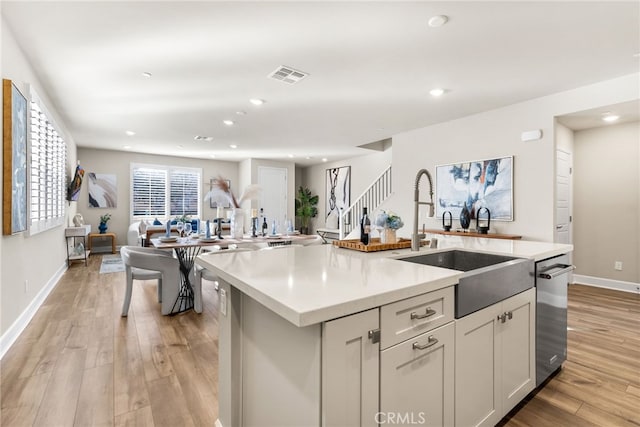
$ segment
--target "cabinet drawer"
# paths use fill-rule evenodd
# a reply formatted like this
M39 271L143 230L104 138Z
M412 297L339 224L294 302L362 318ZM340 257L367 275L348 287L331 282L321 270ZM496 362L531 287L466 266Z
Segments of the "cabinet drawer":
M440 326L454 319L454 286L446 288L396 302L381 307L381 349L389 347Z
M410 422L402 425L413 424L433 426L454 426L454 361L455 325L453 321L447 324L382 351L380 362L380 410L382 414L396 413L410 417Z

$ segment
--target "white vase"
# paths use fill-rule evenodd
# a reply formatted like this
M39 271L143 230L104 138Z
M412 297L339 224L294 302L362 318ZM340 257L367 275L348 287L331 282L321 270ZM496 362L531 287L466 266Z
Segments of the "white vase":
M233 208L231 218L231 228L230 233L232 238L237 239L242 239L244 234L243 228L244 224L244 211L239 208Z
M394 229L388 228L384 228L381 232L381 243L385 244L396 243L397 243L396 230Z

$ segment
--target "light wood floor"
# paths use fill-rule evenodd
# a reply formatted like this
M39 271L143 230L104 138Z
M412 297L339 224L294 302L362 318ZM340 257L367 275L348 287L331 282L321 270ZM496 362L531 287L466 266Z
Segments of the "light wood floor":
M561 371L535 393L529 396L502 421L501 425L510 426L552 427L575 426L583 427L596 426L611 427L640 426L640 295L572 284L569 289L568 340L568 355Z
M135 282L129 318L120 318L125 273L98 274L101 256L91 256L88 268L79 263L72 265L14 346L10 349L1 362L1 426L105 426L120 425L143 426L212 426L217 416L217 295L210 283L204 282L204 314L188 313L172 317L161 317L154 282ZM638 295L573 285L570 290L568 359L562 371L548 382L545 387L529 397L500 424L507 426L640 426L640 299Z

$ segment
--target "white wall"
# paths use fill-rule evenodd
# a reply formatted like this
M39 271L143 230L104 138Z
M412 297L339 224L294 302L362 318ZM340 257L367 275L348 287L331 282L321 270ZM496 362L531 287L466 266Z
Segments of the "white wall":
M318 216L310 222L311 231L320 228L325 227L326 203L326 170L333 168L347 166L351 166L351 203L353 203L367 188L391 163L393 149L389 145L385 151L363 151L363 155L340 161L324 163L317 165L302 168L299 175L300 179L298 186L302 185L309 188L313 194L319 195L318 212Z
M540 98L393 136L393 177L395 193L392 207L405 219L406 225L399 234L409 235L413 219L413 189L416 172L425 167L434 175L436 165L472 160L514 155L514 222L492 222L492 231L522 235L525 239L553 241L554 221L554 189L555 163L554 116L637 99L640 94L639 83L639 73ZM541 128L544 136L541 140L523 143L520 139L521 132ZM441 219L429 218L423 220L429 228L441 228ZM425 214L421 211L420 224ZM460 225L454 220L454 227ZM424 189L426 180L422 179Z
M575 203L574 220L574 263L576 267L576 274L622 281L640 283L640 227L638 221L640 217L640 163L638 162L640 149L640 121L579 131L575 132L574 180L575 184L574 199ZM614 270L614 261L623 261L623 271Z
M12 334L19 325L15 323L35 299L44 298L44 293L54 284L56 279L66 268L66 256L64 227L60 226L32 236L25 232L11 236L0 236L0 333L5 343L7 336ZM75 169L76 145L73 139L64 128L64 124L59 118L53 104L49 99L27 59L15 41L11 30L2 17L1 35L2 77L13 80L26 97L28 93L26 85L30 84L35 88L60 128L59 130L65 138L68 149L67 159L68 175ZM67 219L75 213L72 206L67 212ZM23 322L29 319L22 318Z
M140 163L198 168L202 168L202 195L201 199L203 219L214 219L215 213L208 202L203 201L205 195L210 189L210 180L220 175L231 181L232 190L239 198L238 175L238 162L233 162L184 158L87 148L78 148L78 158L86 172L85 177L91 172L116 175L117 193L117 207L108 209L102 208L93 208L88 206L88 186L86 178L82 185L79 200L71 204L77 204L77 211L83 215L86 224L92 224L92 230L97 230L100 216L108 212L112 214L112 218L108 224L108 231L117 233L117 245L127 245L127 231L131 222L130 167L131 163Z

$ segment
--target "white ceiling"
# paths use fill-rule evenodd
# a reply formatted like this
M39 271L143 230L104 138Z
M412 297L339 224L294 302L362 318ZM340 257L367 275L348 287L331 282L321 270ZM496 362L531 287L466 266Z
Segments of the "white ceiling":
M639 72L640 32L640 2L534 2L383 2L321 2L105 1L38 2L2 0L1 13L31 63L52 102L78 146L121 150L127 144L131 151L228 160L239 160L247 157L290 160L306 165L320 162L323 157L331 161L365 153L358 146L391 137L397 133L628 74ZM289 85L266 77L282 64L311 74L297 85ZM430 28L426 21L438 13L450 17L447 26ZM434 87L444 87L448 93L436 100L427 93ZM249 104L250 97L268 101L261 108ZM194 135L212 136L213 142L194 142ZM223 125L224 118L236 121L234 126ZM137 132L135 136L125 136L126 129ZM151 79L141 76L146 71L153 73Z

